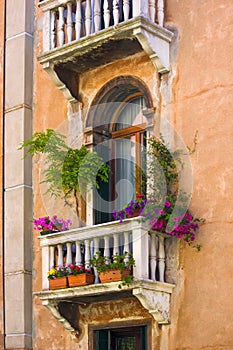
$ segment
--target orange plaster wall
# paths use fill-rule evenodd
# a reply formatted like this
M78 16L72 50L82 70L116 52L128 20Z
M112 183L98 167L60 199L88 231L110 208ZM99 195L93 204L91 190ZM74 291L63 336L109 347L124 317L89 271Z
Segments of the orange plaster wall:
M170 342L168 349L173 350L204 349L229 350L233 348L233 326L231 293L232 287L232 221L233 217L232 208L233 186L232 173L233 169L232 156L232 135L233 125L232 112L233 108L232 63L232 44L230 47L230 39L232 35L232 22L230 14L233 9L232 2L227 0L217 1L168 1L167 6L169 26L175 26L178 30L178 51L177 61L173 63L177 72L172 88L173 92L171 109L176 127L187 145L191 145L195 131L198 130L198 140L196 152L191 157L193 169L194 188L191 209L198 215L205 218L206 222L201 228L198 239L203 246L201 252L197 253L191 249L185 248L180 257L180 284L173 300L174 313L170 329L171 333Z
M195 131L198 130L197 150L191 156L193 171L194 190L191 208L194 213L206 219L199 233L198 243L202 244L202 249L199 253L181 244L179 254L178 284L172 296L171 325L160 327L160 336L153 334L154 349L169 350L229 350L233 349L232 288L231 282L232 272L232 183L232 123L232 86L231 82L232 70L230 40L232 30L231 25L232 2L228 0L211 1L181 0L170 0L166 2L167 24L177 35L172 46L172 72L162 77L162 83L167 85L167 92L162 91L157 73L147 56L142 53L89 72L80 76L80 92L83 102L83 109L87 109L101 87L115 76L132 74L142 79L148 86L153 96L155 106L161 114L167 115L186 144L191 147ZM37 62L35 70L34 131L44 130L48 127L55 128L67 118L68 104L63 96ZM87 333L79 345L71 336L35 298L34 310L35 326L35 349L43 350L42 341L51 349L58 350L66 348L79 349L87 342ZM34 243L35 273L34 290L41 290L41 259L39 241L35 238ZM35 206L35 213L43 215L43 209L38 182L38 165L35 164L34 174ZM41 44L39 39L36 49L36 54L40 52ZM47 338L49 326L51 333ZM169 91L170 97L165 96ZM41 37L41 32L36 33Z

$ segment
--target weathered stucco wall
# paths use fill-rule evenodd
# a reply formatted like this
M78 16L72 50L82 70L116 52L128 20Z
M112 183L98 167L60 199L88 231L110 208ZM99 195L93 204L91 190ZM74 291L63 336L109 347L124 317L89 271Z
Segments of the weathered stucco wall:
M152 336L153 349L170 350L229 350L233 349L232 292L232 256L231 252L232 238L232 166L232 85L230 79L232 71L230 39L231 29L230 15L233 6L231 0L206 1L186 0L167 0L166 5L167 25L175 34L172 46L172 69L169 74L162 76L161 82L151 62L143 53L135 55L81 75L79 90L84 104L73 108L87 109L101 87L116 76L132 74L144 81L152 94L154 105L159 113L170 120L187 145L192 146L194 134L198 129L198 139L196 151L191 155L194 182L191 209L197 215L207 219L198 236L198 242L203 245L200 253L182 244L180 246L178 282L172 298L171 325L160 327L158 335L154 326ZM52 350L73 349L87 349L87 323L93 322L107 323L106 310L108 310L111 320L116 320L112 302L105 305L92 305L86 310L81 308L79 317L82 330L79 343L55 320L36 297L34 307L34 349L42 350L46 347ZM34 131L44 130L48 127L55 128L68 118L69 106L61 92L55 86L37 62L35 66L34 120ZM41 251L35 233L34 246L34 291L41 291ZM124 310L124 316L129 319L132 311L139 318L151 319L137 302L133 301L125 308L124 301L118 301L119 310ZM38 183L39 166L35 163L34 180L35 217L45 214ZM37 21L38 34L35 54L39 54L41 47L41 19Z

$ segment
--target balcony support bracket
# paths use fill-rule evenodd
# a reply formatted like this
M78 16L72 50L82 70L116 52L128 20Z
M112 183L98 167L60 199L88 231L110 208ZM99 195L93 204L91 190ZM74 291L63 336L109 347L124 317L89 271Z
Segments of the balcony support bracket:
M42 305L46 306L53 316L63 325L65 329L72 333L73 335L77 336L79 335L79 331L78 328L71 325L71 321L68 319L67 315L62 315L62 312L58 300L50 300L46 299L48 300L43 300ZM78 306L79 305L76 305L76 309Z
M61 68L50 61L48 61L44 63L43 62L42 66L44 70L48 73L51 79L54 83L64 95L67 100L72 103L72 102L76 102L80 100L79 96L78 95L78 77L75 73L68 70L69 69Z
M133 294L140 302L145 309L148 310L158 324L169 324L170 322L170 299L171 291L159 290L148 288L148 285L142 285L141 287L133 289Z

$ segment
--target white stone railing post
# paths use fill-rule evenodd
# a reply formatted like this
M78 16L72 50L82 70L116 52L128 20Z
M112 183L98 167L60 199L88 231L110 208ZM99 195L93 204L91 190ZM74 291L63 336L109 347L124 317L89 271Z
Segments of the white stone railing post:
M155 22L156 8L156 0L148 0L149 12L149 17L152 22Z
M51 36L50 49L54 49L56 46L56 11L54 10L51 11L50 22L50 34Z
M49 281L47 277L48 272L50 269L50 250L49 246L45 246L43 247L42 248L42 289L45 290L49 289Z
M100 0L95 0L94 3L94 24L95 32L98 32L101 28L101 13L100 4Z
M140 16L142 16L146 18L149 18L149 7L148 0L132 0L132 6L133 18Z
M65 23L64 18L64 8L63 6L59 6L58 10L59 12L58 28L58 32L59 46L63 46L65 41L64 24Z
M107 28L109 27L110 21L110 11L109 7L108 0L104 0L103 11L104 9L104 27Z
M79 40L81 36L82 19L81 6L81 0L77 0L76 3L76 21L75 26L76 36L76 40Z
M159 25L162 26L164 25L164 0L158 0L157 6L158 22Z
M134 277L140 279L148 279L149 277L149 249L148 236L148 232L146 229L140 228L134 228L132 232L133 255L133 256L135 260L136 268L135 266L133 270L134 272Z
M67 248L66 264L72 264L72 244L71 242L67 242L66 246Z
M76 241L76 253L75 260L75 264L79 266L82 264L81 251L81 243L78 241Z
M150 252L149 256L150 270L150 277L152 280L156 280L156 272L157 262L156 245L156 235L155 233L151 233L150 238Z
M91 33L92 24L91 7L91 0L86 0L86 5L85 18L85 22L86 36L89 36Z
M130 9L130 1L128 0L123 0L123 7L124 21L127 21L129 19Z
M73 3L69 2L67 4L67 39L68 43L72 41L73 39L73 26L72 9L72 4Z
M158 262L159 276L159 280L160 282L164 282L165 268L165 254L164 237L161 235L159 235L159 243L158 258Z

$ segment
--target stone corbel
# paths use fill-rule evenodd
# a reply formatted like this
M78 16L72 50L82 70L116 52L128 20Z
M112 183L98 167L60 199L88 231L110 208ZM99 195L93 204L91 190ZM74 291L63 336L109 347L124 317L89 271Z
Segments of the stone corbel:
M174 34L164 28L160 29L156 31L152 31L151 28L141 27L134 29L134 34L137 39L145 52L146 52L157 69L159 73L163 74L169 72L170 68L170 42Z
M70 323L67 319L62 316L59 310L59 303L55 300L49 301L51 300L43 300L42 305L46 306L54 317L64 326L64 328L71 332L74 335L78 335L79 333L78 329L75 329Z
M42 64L43 68L49 75L51 79L54 83L62 92L67 100L72 103L73 102L79 102L80 100L79 96L78 95L78 78L76 77L74 72L71 72L63 68L62 69L59 67L48 61Z
M148 310L158 324L169 324L170 322L170 296L171 292L169 291L170 292L161 291L145 287L141 287L137 288L133 288L133 294L140 302L145 309Z

